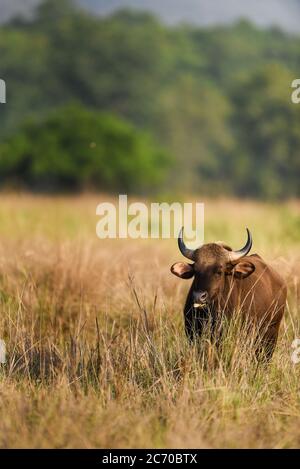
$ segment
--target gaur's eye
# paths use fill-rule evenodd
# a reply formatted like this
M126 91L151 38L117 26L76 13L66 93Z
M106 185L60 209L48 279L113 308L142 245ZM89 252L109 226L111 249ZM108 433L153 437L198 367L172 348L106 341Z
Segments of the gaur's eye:
M221 276L222 275L222 271L220 270L219 270L215 272L216 277L217 276Z

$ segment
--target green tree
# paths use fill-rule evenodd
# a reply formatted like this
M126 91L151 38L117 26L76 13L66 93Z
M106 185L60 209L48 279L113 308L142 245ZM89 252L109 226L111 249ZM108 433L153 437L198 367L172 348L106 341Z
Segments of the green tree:
M176 181L176 186L192 192L197 192L215 194L221 192L231 192L231 179L228 173L228 158L233 149L233 141L230 130L229 123L231 112L230 102L214 87L206 83L200 83L191 76L184 76L167 89L161 98L161 114L158 123L157 133L177 158L176 168L171 179Z
M31 189L40 190L75 190L87 188L92 188L101 190L138 193L153 190L157 184L162 182L169 160L165 152L156 146L150 136L137 130L125 121L110 115L88 110L77 105L72 105L52 113L40 122L36 120L26 123L16 135L6 140L0 147L0 181L2 185L11 183L18 184L24 184Z
M174 171L169 174L169 183L176 183L176 189L263 197L298 196L298 153L299 106L290 104L290 82L298 76L300 60L300 38L283 32L276 28L262 29L242 20L230 26L202 28L183 25L169 28L150 14L123 10L104 18L94 16L82 10L72 0L43 0L32 19L15 20L0 28L0 76L7 81L7 105L1 107L0 139L11 137L17 146L17 135L20 129L20 143L24 137L23 121L30 118L45 121L49 113L63 111L65 106L74 101L94 111L108 112L125 119L141 130L149 133L174 156Z
M291 102L291 90L290 85L294 77L290 71L276 63L262 68L247 79L241 81L233 93L234 109L233 125L237 140L236 150L232 162L232 171L235 177L236 192L241 195L250 195L254 196L261 195L269 198L286 197L294 195L300 196L299 180L300 176L300 115L299 108Z

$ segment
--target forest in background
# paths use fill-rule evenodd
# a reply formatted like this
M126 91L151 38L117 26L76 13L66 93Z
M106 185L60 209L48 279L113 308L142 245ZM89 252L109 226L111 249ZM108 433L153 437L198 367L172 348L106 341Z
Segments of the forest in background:
M300 75L300 37L285 33L277 28L262 30L244 20L229 26L203 28L186 25L168 27L150 14L127 10L120 11L108 17L96 17L74 6L70 0L46 0L38 8L32 19L15 18L0 28L0 77L7 82L7 103L0 108L0 185L50 191L93 189L145 194L154 190L164 192L167 188L181 192L275 199L300 196L300 106L291 103L291 82Z

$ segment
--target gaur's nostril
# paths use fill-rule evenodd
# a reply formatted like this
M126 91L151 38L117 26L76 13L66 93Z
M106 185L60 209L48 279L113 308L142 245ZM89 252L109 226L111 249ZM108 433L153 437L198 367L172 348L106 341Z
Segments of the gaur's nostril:
M199 296L200 300L204 302L205 301L207 300L208 294L207 292L201 292L201 294Z
M194 301L200 303L205 303L207 301L208 297L208 293L205 291L203 292L194 292Z
M194 292L193 294L194 300L193 307L197 309L199 308L203 308L206 306L208 299L208 294L205 290L204 292Z

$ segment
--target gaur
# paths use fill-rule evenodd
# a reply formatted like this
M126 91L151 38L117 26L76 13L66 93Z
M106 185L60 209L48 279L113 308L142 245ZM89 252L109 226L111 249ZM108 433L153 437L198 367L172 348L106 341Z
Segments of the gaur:
M248 238L244 247L238 251L234 251L228 246L221 242L205 244L194 250L187 248L183 240L183 227L179 233L178 242L180 252L193 263L179 262L171 266L171 273L183 279L194 278L185 303L184 312L185 330L188 338L192 341L202 333L204 325L209 318L214 325L223 315L230 319L235 315L240 314L244 321L255 326L260 333L260 352L263 352L266 358L271 359L277 340L280 323L284 314L287 292L286 284L279 274L257 254L248 255L252 246L252 236L247 227Z

